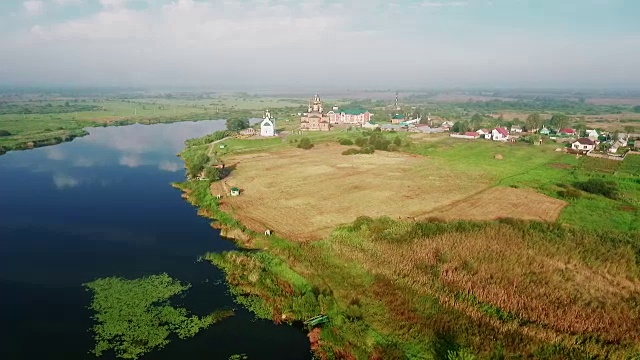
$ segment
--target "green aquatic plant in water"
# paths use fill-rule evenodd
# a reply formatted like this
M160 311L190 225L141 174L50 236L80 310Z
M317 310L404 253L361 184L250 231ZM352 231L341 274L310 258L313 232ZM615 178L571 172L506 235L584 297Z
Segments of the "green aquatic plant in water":
M152 350L161 348L170 342L169 335L174 334L183 339L196 335L199 331L224 318L233 315L232 310L223 310L201 317L190 315L186 309L171 306L168 300L173 296L180 294L189 288L190 284L183 284L164 273L131 280L116 277L102 278L83 285L94 294L90 307L95 313L93 319L97 322L93 328L95 343L93 353L98 356L112 349L119 358L135 359Z

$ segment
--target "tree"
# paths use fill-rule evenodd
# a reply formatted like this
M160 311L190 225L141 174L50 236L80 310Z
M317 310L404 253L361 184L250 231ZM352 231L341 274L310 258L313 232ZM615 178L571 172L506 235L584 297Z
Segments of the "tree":
M472 127L472 130L475 130L475 128L479 127L483 120L483 116L478 113L475 113L471 118L470 126Z
M396 136L393 141L393 143L396 147L400 147L402 143L402 142L399 136Z
M372 120L378 123L381 122L389 122L390 120L390 115L386 113L383 111L379 111L372 115Z
M564 114L554 114L551 119L551 123L556 129L560 130L566 127L568 123L569 118Z
M228 130L237 131L245 129L249 127L250 126L249 121L248 119L236 118L231 118L226 121L227 128Z
M640 113L640 105L636 106L634 106L633 109L634 112L639 113Z
M541 127L542 123L542 119L539 113L533 113L529 115L528 116L525 121L526 126L529 131L533 130L537 130Z
M314 145L308 137L305 137L301 139L297 146L299 148L305 149L307 150L313 148Z
M581 122L576 125L576 130L581 137L586 131L587 127L585 123Z
M627 134L632 133L634 133L635 129L635 127L633 126L625 126L624 129Z
M462 133L467 131L468 129L468 127L466 123L462 121L459 121L454 124L454 126L450 129L454 132Z

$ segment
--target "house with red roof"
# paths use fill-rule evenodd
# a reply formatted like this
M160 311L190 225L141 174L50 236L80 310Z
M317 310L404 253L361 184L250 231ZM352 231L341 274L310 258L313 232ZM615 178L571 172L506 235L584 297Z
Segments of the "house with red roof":
M491 139L495 141L507 141L509 137L509 132L504 128L496 127L498 128L494 128L491 132Z
M577 133L574 129L566 128L565 128L558 131L559 136L560 135L574 136L578 134Z

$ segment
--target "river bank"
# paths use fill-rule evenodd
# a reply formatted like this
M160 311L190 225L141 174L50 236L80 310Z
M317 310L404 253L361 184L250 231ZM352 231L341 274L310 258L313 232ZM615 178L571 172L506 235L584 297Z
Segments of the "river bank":
M213 226L220 229L223 237L232 238L243 248L257 250L249 252L237 251L203 255L204 259L222 269L236 301L250 310L258 317L280 323L297 323L319 314L328 315L329 323L308 328L313 351L320 358L373 359L441 359L499 358L524 354L551 359L603 356L622 359L640 350L637 328L628 328L628 319L639 315L627 298L612 295L618 280L634 278L631 293L640 294L634 252L639 248L633 233L587 231L554 223L518 220L445 222L438 220L408 221L363 217L334 229L329 236L311 242L266 235L250 229L235 218L233 206L213 196L208 181L189 181L174 184L188 201L199 209L199 214L214 220ZM608 292L598 288L597 282L575 276L584 272L616 278ZM568 275L559 278L554 264L561 264ZM604 305L595 305L595 299L604 300ZM249 147L260 150L255 140Z

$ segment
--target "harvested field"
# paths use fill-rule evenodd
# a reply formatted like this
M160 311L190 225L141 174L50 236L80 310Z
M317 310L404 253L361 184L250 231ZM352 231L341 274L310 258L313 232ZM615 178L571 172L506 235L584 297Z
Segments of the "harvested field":
M411 218L467 197L491 185L489 178L465 174L432 164L429 159L421 156L401 153L379 151L371 155L340 155L347 147L335 145L320 145L310 150L290 149L274 152L237 155L225 160L227 164L237 164L230 178L221 183L212 183L212 194L225 193L224 187L236 186L243 190L241 197L226 198L221 206L224 211L229 211L244 224L255 231L273 230L287 238L305 241L323 238L338 225L352 221L363 215L375 217L386 215L395 218Z
M567 204L566 202L529 190L506 187L495 187L429 213L426 217L437 217L446 220L462 219L467 220L494 220L502 218L516 218L532 220L552 221L556 220L562 210Z

